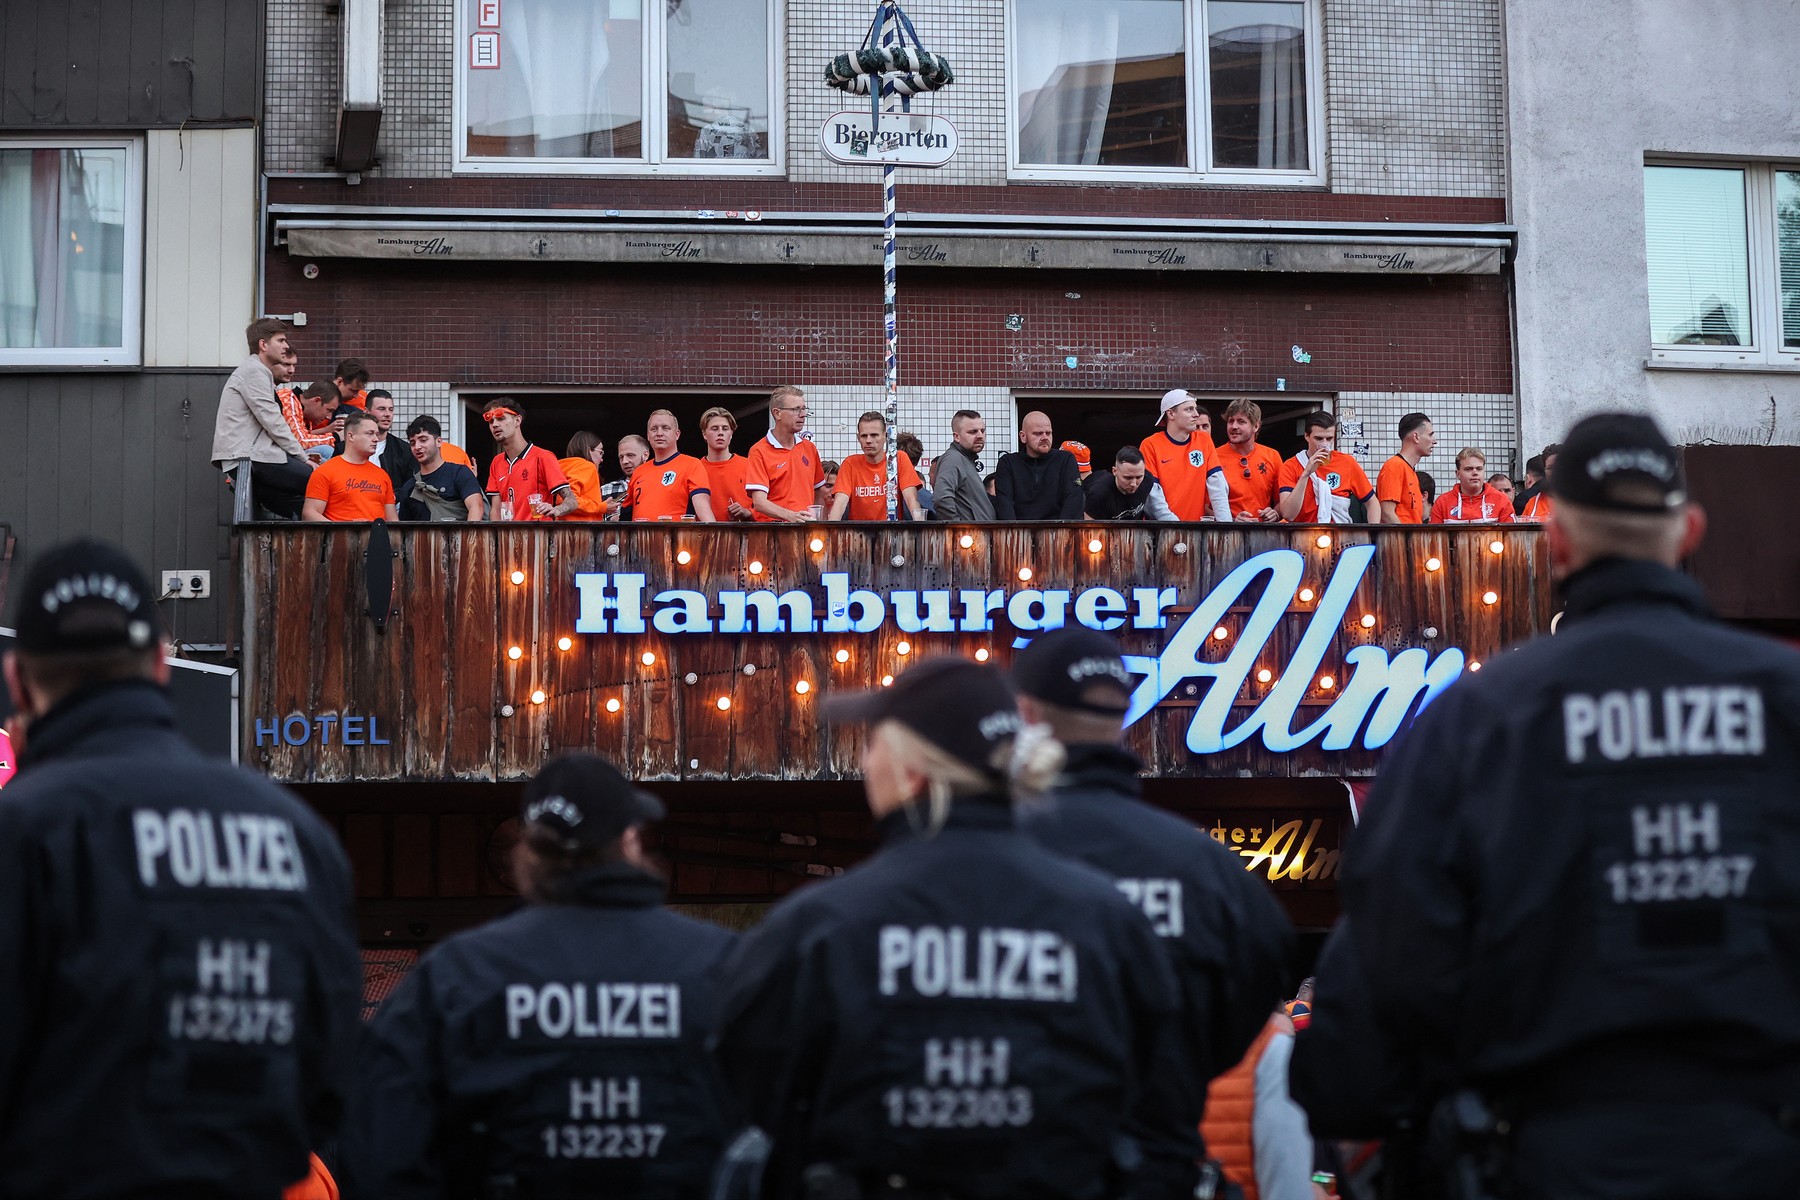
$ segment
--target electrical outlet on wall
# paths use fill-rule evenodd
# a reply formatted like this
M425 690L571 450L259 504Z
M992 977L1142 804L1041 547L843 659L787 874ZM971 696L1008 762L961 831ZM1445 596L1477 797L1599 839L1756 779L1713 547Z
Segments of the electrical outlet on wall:
M210 593L211 570L179 569L165 569L160 573L163 589L163 598L191 599L208 597Z

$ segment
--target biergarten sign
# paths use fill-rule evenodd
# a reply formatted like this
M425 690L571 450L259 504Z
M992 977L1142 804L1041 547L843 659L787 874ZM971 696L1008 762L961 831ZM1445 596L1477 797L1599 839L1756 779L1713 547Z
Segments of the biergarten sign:
M883 114L878 129L870 111L840 111L827 118L820 130L820 148L832 161L848 165L879 163L919 167L939 167L948 163L959 149L959 135L954 125L945 118L931 114L901 113Z

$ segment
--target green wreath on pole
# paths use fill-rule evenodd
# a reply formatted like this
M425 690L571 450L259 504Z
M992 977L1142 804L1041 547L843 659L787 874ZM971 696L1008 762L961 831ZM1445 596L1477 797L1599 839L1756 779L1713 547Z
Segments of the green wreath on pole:
M865 47L854 52L836 55L826 67L824 80L832 87L855 94L868 94L885 79L899 95L910 96L938 90L955 81L950 63L942 55L913 46L902 45L888 48Z

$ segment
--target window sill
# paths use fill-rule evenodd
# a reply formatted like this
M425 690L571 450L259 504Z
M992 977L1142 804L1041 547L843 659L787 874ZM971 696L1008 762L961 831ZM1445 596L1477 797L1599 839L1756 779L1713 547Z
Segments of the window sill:
M1800 374L1800 361L1760 362L1727 362L1705 361L1686 362L1651 358L1644 361L1645 370L1685 372L1713 372L1767 374Z

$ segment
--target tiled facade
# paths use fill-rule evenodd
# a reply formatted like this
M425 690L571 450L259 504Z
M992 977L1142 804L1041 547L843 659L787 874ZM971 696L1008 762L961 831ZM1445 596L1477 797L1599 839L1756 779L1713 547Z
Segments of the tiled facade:
M1489 474L1503 470L1515 479L1522 478L1524 460L1530 454L1517 448L1516 406L1511 393L1408 392L1339 392L1335 410L1347 428L1340 430L1339 447L1353 454L1373 478L1376 471L1398 448L1397 422L1404 415L1418 410L1431 418L1437 439L1435 452L1419 466L1434 477L1441 493L1454 483L1456 454L1466 446L1481 450L1487 457Z
M1327 184L1336 192L1500 198L1505 192L1506 137L1500 0L1329 0L1323 8ZM952 87L914 100L915 111L945 116L959 129L960 153L944 168L902 172L902 182L938 185L1000 185L1007 181L1004 0L920 0L908 9L927 46L949 58L958 76ZM447 178L454 162L453 83L457 61L451 0L387 0L384 44L385 102L378 174L412 178ZM334 144L338 63L337 7L328 0L269 0L267 168L271 173L327 171ZM867 33L873 6L787 0L784 45L787 178L797 182L841 183L875 179L879 171L831 163L817 147L817 130L831 112L868 103L825 86L822 69L833 55L857 48Z

